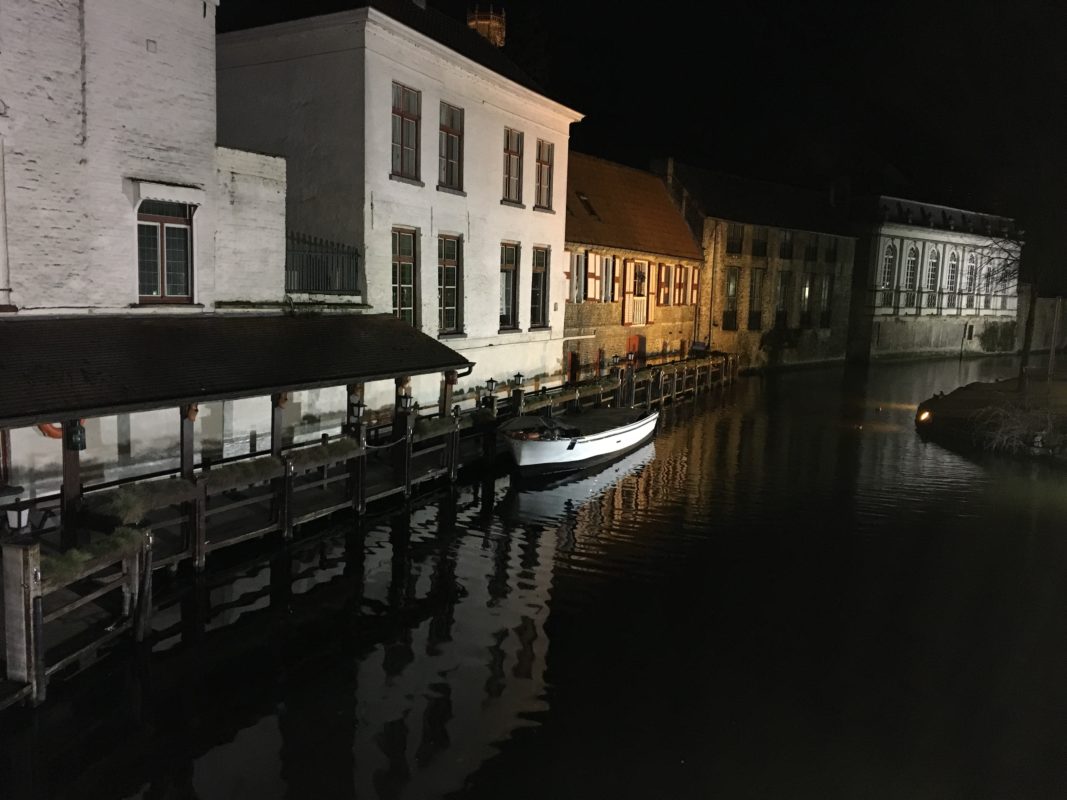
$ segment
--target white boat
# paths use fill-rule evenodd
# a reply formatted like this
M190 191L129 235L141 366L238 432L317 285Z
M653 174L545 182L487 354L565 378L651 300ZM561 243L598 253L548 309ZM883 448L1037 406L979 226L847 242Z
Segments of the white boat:
M594 409L551 417L524 415L503 422L498 430L520 473L542 473L580 469L613 459L640 445L654 434L659 414L657 410L636 409Z

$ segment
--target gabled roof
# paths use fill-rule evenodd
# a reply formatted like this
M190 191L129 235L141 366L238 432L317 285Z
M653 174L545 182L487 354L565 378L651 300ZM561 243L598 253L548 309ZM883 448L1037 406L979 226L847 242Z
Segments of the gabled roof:
M572 151L569 156L567 191L566 241L570 243L602 246L686 259L703 260L702 251L679 210L673 202L662 179L652 173Z
M169 407L195 402L256 396L466 368L468 359L444 344L388 314L276 315L160 315L144 316L98 316L16 319L0 321L0 374L4 375L5 391L0 392L0 428Z
M829 192L815 190L721 173L674 161L673 168L674 180L682 185L705 216L734 222L841 235L850 235L848 203L844 199L836 205L831 204Z
M363 8L373 8L408 27L488 69L531 90L544 95L544 89L500 50L461 21L428 7L424 8L410 0L322 0L310 5L299 0L225 0L220 7L216 21L218 33L257 28L263 26Z

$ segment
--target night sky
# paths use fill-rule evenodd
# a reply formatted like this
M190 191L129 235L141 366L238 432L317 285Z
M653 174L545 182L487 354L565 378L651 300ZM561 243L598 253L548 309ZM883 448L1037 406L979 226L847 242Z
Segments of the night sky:
M546 94L587 115L572 130L572 149L644 168L653 157L671 155L701 166L749 176L818 187L847 175L856 192L878 191L1016 217L1026 232L1026 268L1039 269L1046 291L1067 292L1067 271L1060 256L1059 221L1067 215L1062 192L1067 183L1067 12L1061 3L1026 0L973 4L911 1L838 3L822 0L788 3L759 0L717 4L649 3L642 12L624 4L578 0L553 3L497 2L508 14L507 53L545 87ZM249 14L280 0L222 0L218 30L242 27ZM428 5L462 21L470 3L462 0L428 0ZM339 6L338 0L304 0L307 13Z

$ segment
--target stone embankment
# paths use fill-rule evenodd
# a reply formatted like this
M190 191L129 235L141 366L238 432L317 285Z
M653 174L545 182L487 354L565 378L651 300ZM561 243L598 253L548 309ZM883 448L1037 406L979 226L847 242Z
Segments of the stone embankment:
M920 403L916 411L915 422L918 432L925 438L961 448L1008 455L1047 457L1067 466L1067 379L1032 378L1021 391L1018 379L970 383L947 394L940 393Z

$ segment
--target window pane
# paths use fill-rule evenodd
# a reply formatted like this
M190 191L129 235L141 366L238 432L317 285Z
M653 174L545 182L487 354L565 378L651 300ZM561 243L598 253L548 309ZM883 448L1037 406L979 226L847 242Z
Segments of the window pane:
M159 280L160 276L159 263L159 224L138 224L138 263L139 295L144 296L159 296L160 292Z
M165 261L166 295L171 296L189 296L189 247L190 229L183 227L165 226Z

